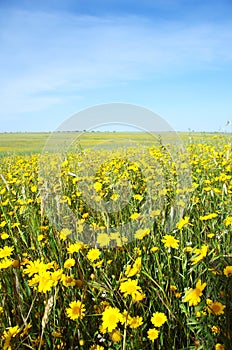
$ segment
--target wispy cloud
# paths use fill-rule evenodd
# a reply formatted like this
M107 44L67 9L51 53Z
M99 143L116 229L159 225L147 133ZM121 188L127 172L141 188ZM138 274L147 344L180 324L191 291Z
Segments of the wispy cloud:
M204 22L188 24L184 21L165 21L136 16L106 17L105 18L67 13L54 13L14 10L1 15L8 19L1 30L1 52L0 65L1 85L0 89L1 109L0 115L8 115L17 114L45 109L52 105L62 103L63 98L73 98L74 95L81 96L86 90L104 86L110 86L124 82L136 80L154 79L165 74L175 74L202 69L217 69L223 63L232 63L232 48L230 44L232 37L232 26L230 22L220 23Z

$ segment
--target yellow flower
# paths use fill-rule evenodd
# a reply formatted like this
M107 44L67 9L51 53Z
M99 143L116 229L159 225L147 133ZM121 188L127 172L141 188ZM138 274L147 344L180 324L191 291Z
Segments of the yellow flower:
M215 346L215 350L225 350L225 348L223 344L217 343Z
M224 309L227 307L221 303L217 301L213 302L212 300L208 299L206 301L207 306L207 310L210 314L212 313L216 315L220 315L224 314Z
M217 217L219 215L216 213L212 213L204 216L200 216L199 219L201 221L206 221Z
M73 320L80 319L82 319L85 315L85 307L83 303L79 300L78 301L74 301L69 304L69 308L66 308L66 311L69 318Z
M143 300L146 296L145 293L137 291L138 292L135 292L132 296L132 300L135 302L139 302Z
M159 247L155 246L151 248L150 251L151 252L155 252L159 250Z
M6 246L4 248L0 248L0 258L2 258L9 257L12 253L14 249L14 247Z
M117 329L115 329L111 332L110 337L113 342L120 342L122 338L122 336L119 330Z
M201 299L199 298L202 296L202 292L205 288L207 284L205 283L203 283L202 285L201 280L198 280L197 284L196 282L196 286L193 290L192 288L186 291L183 302L188 302L189 304L189 306L195 306L200 303Z
M95 267L100 268L102 265L104 261L104 259L103 259L99 261L98 261L92 265Z
M110 236L106 233L102 233L97 236L97 241L98 243L101 247L108 246L110 242Z
M36 185L32 185L31 188L31 192L35 193L36 191L37 193L37 186Z
M121 320L121 316L120 311L118 308L109 306L110 307L106 307L102 314L102 321L103 321L102 325L103 329L108 329L108 332L112 332L117 326L118 322Z
M125 274L127 277L131 277L135 275L140 271L141 267L141 259L142 261L141 257L138 257L135 261L132 267L130 266L132 265L128 265L126 271L125 270Z
M99 345L93 345L88 349L91 350L104 350L104 347Z
M176 228L180 230L186 225L189 224L189 218L190 217L186 216L185 217L180 219L180 221L176 224Z
M14 260L6 258L0 261L0 269L6 269L13 265Z
M212 325L211 330L212 332L216 334L220 334L221 330L219 327L213 326Z
M143 318L139 316L135 316L137 317L130 317L129 320L128 325L131 326L129 327L133 329L137 328L143 324Z
M208 249L209 248L205 245L203 245L200 249L196 249L193 251L195 254L199 254L197 256L193 257L192 257L191 261L192 259L192 265L194 265L201 261L204 257L206 257Z
M132 297L136 296L137 291L138 292L140 293L142 292L141 287L136 284L138 284L138 280L133 280L129 278L129 279L121 283L120 288L119 288L122 293L124 293L124 295L125 297L129 295L133 296Z
M96 192L100 192L102 188L102 183L98 182L95 182L93 186Z
M93 262L98 259L101 253L99 249L97 248L94 248L90 249L87 255L87 258L92 262Z
M175 239L172 235L165 235L163 239L161 241L165 244L163 245L167 248L174 248L174 249L178 248L178 246L179 240Z
M75 242L77 243L70 244L67 248L67 252L70 254L74 254L72 253L79 252L83 247L83 243L79 242Z
M5 240L6 239L9 237L9 234L8 234L4 232L4 233L1 234L1 239Z
M141 201L143 197L141 196L143 195L137 194L136 194L132 197L134 197L134 199Z
M38 240L39 242L43 240L45 237L43 234L39 234L41 235L38 235Z
M206 236L209 238L212 238L216 235L214 233L210 233Z
M193 248L189 246L188 246L184 248L184 252L189 253L187 252L192 252Z
M178 288L174 285L170 285L170 290L172 291L176 291L177 289Z
M157 312L153 313L151 320L152 324L156 327L161 327L167 320L167 318L165 314L161 312Z
M230 216L228 217L224 220L224 224L228 227L228 226L232 226L232 217Z
M134 233L134 237L140 240L141 240L150 233L150 229L148 228L146 229L141 229L137 230L135 234Z
M69 229L67 228L63 228L65 229L62 229L59 235L60 239L64 241L65 239L66 241L67 237L73 232Z
M232 265L229 265L225 267L223 271L224 275L228 277L230 277L228 276L232 274Z
M75 264L75 259L71 258L67 259L64 263L64 268L68 268L68 269L74 266Z
M76 281L73 276L74 275L70 276L66 276L65 274L62 274L61 280L64 286L67 287L74 286L76 285Z
M148 339L152 341L153 343L154 341L154 340L158 338L159 334L159 331L157 330L158 329L153 328L149 329L147 333L148 335Z
M132 214L131 214L130 218L133 220L136 220L140 218L140 214L136 212Z
M3 350L10 350L11 348L10 341L11 343L11 338L16 336L20 331L20 329L17 324L17 326L13 327L9 327L7 331L5 330L3 333L3 334L2 338L5 339L5 344L4 342Z
M5 220L0 223L0 227L2 228L6 226L7 222Z

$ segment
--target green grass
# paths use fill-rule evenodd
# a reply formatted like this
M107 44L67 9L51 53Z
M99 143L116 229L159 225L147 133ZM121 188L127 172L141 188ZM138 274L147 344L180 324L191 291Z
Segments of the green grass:
M214 350L217 344L224 344L224 349L230 350L232 346L231 317L232 309L231 274L226 275L225 268L232 265L232 211L231 206L232 184L232 155L230 135L216 134L180 134L185 150L173 147L174 135L166 135L171 146L168 150L159 138L152 149L124 148L132 136L142 145L149 146L153 138L140 133L88 133L78 137L72 133L58 133L50 142L55 151L57 136L61 138L60 146L68 145L67 152L63 158L59 158L59 154L41 154L49 134L1 134L1 147L12 147L11 151L2 150L0 169L0 348L8 349L44 349L97 350L101 349L122 350L171 350ZM103 320L108 305L125 316L117 324L116 329L119 334L118 342L114 342L114 335L108 328L102 330ZM155 312L163 312L168 320L161 326L155 326L160 335L152 342L148 337L148 331L154 328L152 317ZM199 280L206 285L195 305L191 305L183 299L189 288L195 288ZM86 308L84 318L70 319L67 312L71 302L80 300ZM123 292L122 284L130 278L139 285L138 295L142 299L137 301ZM219 302L225 307L223 312L217 316L210 308L208 299ZM165 235L173 236L178 242L177 247L166 247ZM71 253L69 246L78 241L83 241L78 250ZM99 257L90 259L94 247L99 248ZM136 324L139 316L141 323L136 329L130 322L131 316ZM73 267L65 267L68 258L74 258ZM186 221L183 227L176 226L183 215ZM190 176L192 181L178 182L178 177L184 178ZM113 198L113 207L104 207ZM181 217L175 217L181 207L183 212ZM127 198L126 204L117 199ZM104 208L113 208L118 210L98 210ZM170 149L176 154L173 159L170 153ZM80 140L80 148L74 143Z

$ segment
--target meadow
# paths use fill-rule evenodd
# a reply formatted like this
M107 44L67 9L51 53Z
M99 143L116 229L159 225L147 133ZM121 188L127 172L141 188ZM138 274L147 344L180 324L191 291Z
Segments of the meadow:
M232 154L230 134L182 133L177 140L175 135L165 135L164 139L158 135L149 135L141 133L110 133L95 132L86 134L70 133L38 133L0 134L0 348L5 349L34 349L139 350L143 349L172 350L230 350L232 346L232 219Z

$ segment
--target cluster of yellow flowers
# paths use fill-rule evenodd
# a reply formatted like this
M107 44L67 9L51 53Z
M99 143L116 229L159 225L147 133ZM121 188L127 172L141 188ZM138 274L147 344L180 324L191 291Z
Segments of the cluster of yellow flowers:
M230 329L232 262L231 239L232 217L231 205L232 185L232 154L230 145L212 137L210 144L193 142L187 146L188 160L180 153L180 167L185 175L186 168L191 174L191 186L179 187L177 167L169 152L163 146L144 149L144 156L139 159L134 148L117 151L98 150L67 154L60 165L60 155L54 154L44 164L44 169L39 171L40 155L3 157L0 167L0 311L2 322L0 345L4 350L16 348L73 349L77 346L91 350L118 349L121 342L123 348L155 347L159 349L203 347L214 344L215 350L226 349L231 345L232 334ZM43 170L51 178L43 178Z

